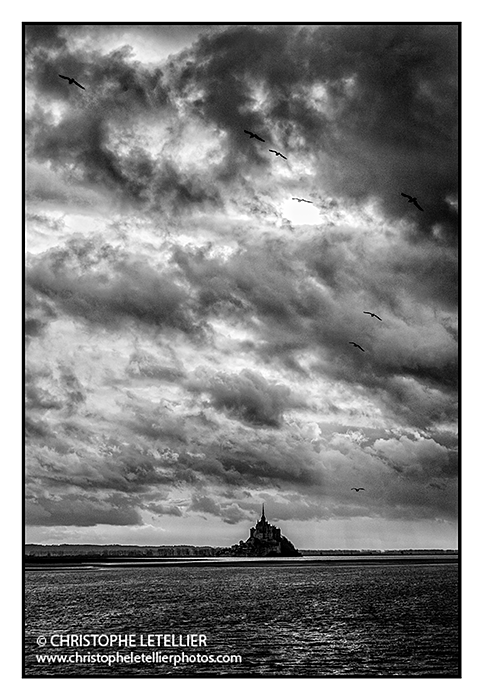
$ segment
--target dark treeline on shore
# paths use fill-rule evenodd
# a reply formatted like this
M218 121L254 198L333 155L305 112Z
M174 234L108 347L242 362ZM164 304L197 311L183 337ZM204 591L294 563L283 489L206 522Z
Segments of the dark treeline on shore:
M145 558L212 557L229 556L229 548L223 547L184 545L164 545L160 546L142 545L124 545L66 544L52 545L26 544L25 549L25 558L27 562L49 559L57 559L82 560L86 558L93 560L112 558ZM458 550L430 549L372 550L374 549L354 550L300 549L301 556L326 556L409 555L456 555Z

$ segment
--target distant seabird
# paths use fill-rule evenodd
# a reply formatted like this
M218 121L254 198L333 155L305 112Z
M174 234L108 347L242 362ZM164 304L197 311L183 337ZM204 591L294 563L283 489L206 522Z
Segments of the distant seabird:
M358 344L351 341L349 341L349 345L350 344L364 352L366 351L359 345Z
M417 198L403 193L401 193L401 196L405 197L408 199L408 203L413 203L419 210L424 211L417 201Z
M249 134L250 138L254 138L263 142L265 142L265 140L260 137L256 134L250 131L246 130L244 130L244 133Z
M365 314L371 315L371 317L374 317L382 321L382 320L378 315L368 311L363 311L364 315Z
M295 200L299 202L313 203L312 201L306 200L302 198L292 197L292 200Z
M361 487L358 488L354 487L350 489L353 490L357 492L362 491L360 490L365 490L365 488Z
M74 84L78 86L80 88L84 90L86 89L75 80L75 79L64 76L59 74L59 78L60 77L69 81L69 84Z
M279 152L272 149L269 149L269 151L273 153L277 156L279 156L285 159L287 159L284 155Z

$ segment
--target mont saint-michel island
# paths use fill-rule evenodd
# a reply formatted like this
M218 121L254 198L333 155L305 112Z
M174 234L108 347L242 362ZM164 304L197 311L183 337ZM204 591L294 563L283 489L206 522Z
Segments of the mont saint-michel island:
M281 534L281 530L267 521L264 512L264 504L262 508L261 516L254 527L250 528L250 536L246 541L240 540L239 543L223 551L221 556L256 557L298 557L302 555L288 539Z

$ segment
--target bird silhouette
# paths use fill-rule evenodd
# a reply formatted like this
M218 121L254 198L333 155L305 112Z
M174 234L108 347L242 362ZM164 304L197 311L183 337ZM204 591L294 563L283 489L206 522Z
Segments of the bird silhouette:
M254 138L263 142L265 142L265 140L260 137L256 134L250 131L246 130L244 130L244 133L249 134L250 138Z
M358 344L351 341L349 341L349 345L350 344L364 352L366 351L359 345Z
M277 156L279 156L285 159L287 159L284 155L279 152L272 149L269 149L269 151L273 153Z
M86 89L75 80L75 79L64 76L59 74L59 78L60 77L69 81L69 84L74 84L78 86L80 88L84 90Z
M364 315L365 314L371 315L371 317L374 317L382 321L382 320L378 315L368 311L363 311Z
M365 490L365 488L363 487L355 488L357 487L352 487L351 490L353 490L357 492L362 491L360 490Z
M312 201L306 200L301 198L293 197L292 196L292 200L295 200L299 202L313 203Z
M424 211L417 201L417 197L413 197L404 193L401 193L401 196L405 197L408 199L408 203L413 203L419 210Z

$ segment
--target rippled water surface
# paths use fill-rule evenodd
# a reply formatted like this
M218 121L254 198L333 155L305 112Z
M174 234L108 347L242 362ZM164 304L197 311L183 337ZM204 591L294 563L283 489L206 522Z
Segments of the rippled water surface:
M223 675L278 676L458 676L458 573L456 563L425 565L392 565L300 566L151 568L42 570L26 572L26 675L181 676ZM132 648L107 647L53 648L49 635L56 634L133 634L137 644L143 634L205 634L208 642L204 649ZM185 654L192 659L179 663L156 661L107 663L105 657L93 662L93 655L119 652ZM36 659L36 653L91 654L89 658L62 663ZM193 659L195 653L214 656L241 655L242 662L205 663ZM36 640L44 634L47 644L41 648Z

